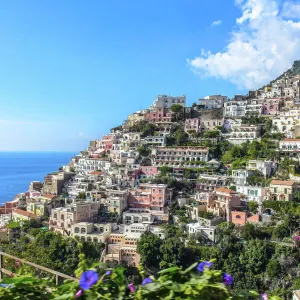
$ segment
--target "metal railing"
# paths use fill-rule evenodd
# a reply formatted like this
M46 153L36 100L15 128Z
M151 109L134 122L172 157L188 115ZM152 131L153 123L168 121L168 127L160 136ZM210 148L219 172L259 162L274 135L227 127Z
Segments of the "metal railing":
M36 264L17 257L11 255L0 251L0 281L3 277L3 273L9 276L13 276L18 275L4 268L3 267L3 257L9 258L24 264L43 271L51 274L55 275L55 281L56 285L59 285L59 278L68 279L68 280L77 281L78 279L68 275L53 270Z

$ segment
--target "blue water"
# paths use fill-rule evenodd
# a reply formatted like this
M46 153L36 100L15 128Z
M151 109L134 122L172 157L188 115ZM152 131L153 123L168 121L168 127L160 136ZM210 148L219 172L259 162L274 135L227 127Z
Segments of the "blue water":
M16 194L27 191L31 181L43 181L45 175L58 170L62 166L68 164L71 159L76 153L60 152L0 152L0 204L1 204L7 201L13 200Z

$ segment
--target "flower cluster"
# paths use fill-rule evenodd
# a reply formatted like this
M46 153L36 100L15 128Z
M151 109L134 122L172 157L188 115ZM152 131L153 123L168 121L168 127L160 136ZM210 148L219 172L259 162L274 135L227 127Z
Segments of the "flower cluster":
M294 238L294 241L300 241L300 236L299 235L295 235L297 236L294 236L293 240Z
M210 268L213 264L212 262L208 261L203 261L205 262L201 262L197 265L197 269L199 272L203 272L205 268ZM233 283L233 279L232 276L226 273L224 274L223 275L223 283L226 285L231 285Z

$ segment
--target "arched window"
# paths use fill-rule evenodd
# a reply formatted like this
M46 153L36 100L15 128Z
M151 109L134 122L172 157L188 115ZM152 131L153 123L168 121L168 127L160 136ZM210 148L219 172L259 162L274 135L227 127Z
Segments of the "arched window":
M86 233L86 229L85 228L81 228L81 233Z
M75 227L75 233L79 233L80 231L78 227Z

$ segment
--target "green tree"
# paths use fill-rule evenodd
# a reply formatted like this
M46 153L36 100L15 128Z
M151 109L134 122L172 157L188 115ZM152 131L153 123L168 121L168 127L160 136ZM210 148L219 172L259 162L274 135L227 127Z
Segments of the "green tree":
M254 239L258 237L257 236L256 227L252 224L247 222L244 226L243 228L242 235L241 235L243 239L248 240Z
M269 261L267 265L267 272L268 276L272 279L281 275L281 266L278 260L277 259L273 259Z
M248 206L251 212L253 213L257 213L257 208L258 210L259 204L255 201L249 201L248 204Z
M137 251L140 255L141 259L141 264L142 264L147 267L152 267L157 268L159 267L159 263L161 259L160 253L160 249L162 242L158 236L148 231L145 231L141 236L137 244Z
M182 106L179 104L173 104L170 108L172 112L181 112L183 110L183 106Z
M137 150L142 157L146 157L150 155L151 153L151 149L148 149L150 148L146 145L140 145Z

